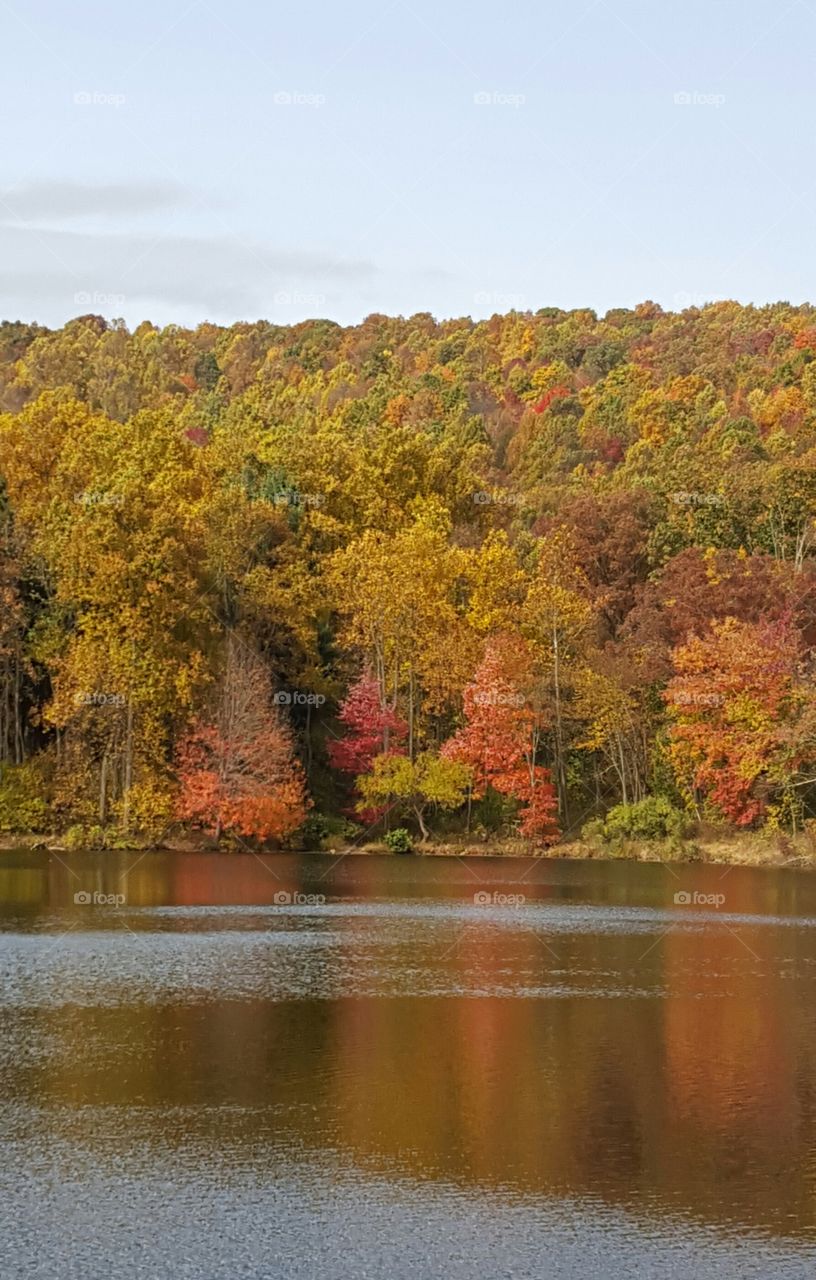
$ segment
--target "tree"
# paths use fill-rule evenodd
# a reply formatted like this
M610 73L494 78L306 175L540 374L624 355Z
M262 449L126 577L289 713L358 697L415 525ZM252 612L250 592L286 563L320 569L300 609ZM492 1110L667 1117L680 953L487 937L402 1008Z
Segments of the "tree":
M462 762L430 752L422 752L412 761L406 756L387 754L378 756L373 762L371 772L358 778L358 787L361 797L360 806L363 811L370 807L413 813L425 842L430 834L424 817L428 808L455 810L464 804L471 775L468 766Z
M26 618L20 587L20 563L13 550L11 521L0 489L0 765L6 762L21 764L25 753L25 714L24 685L27 665L24 651Z
M158 791L170 802L168 762L172 730L188 715L204 669L202 649L208 646L214 620L203 602L198 570L203 558L203 511L208 495L208 478L201 454L182 438L170 414L144 411L126 425L89 412L84 404L47 392L16 416L0 422L0 458L19 533L45 603L29 652L49 669L51 698L41 711L44 726L56 735L58 750L55 802L60 815L74 821L116 822L125 832L138 820L141 801L155 814Z
M368 826L374 825L382 815L383 810L375 808L361 810L358 806L360 792L356 785L360 776L369 772L375 757L385 754L404 755L408 727L405 721L390 707L383 705L379 682L368 668L351 687L340 709L338 717L345 730L343 737L331 740L328 745L328 756L332 768L351 777L355 784L355 803L352 811Z
M631 661L627 672L619 655L613 651L599 657L599 668L584 666L576 676L576 713L586 724L586 735L578 745L581 749L599 752L611 768L619 786L623 805L643 798L647 763L646 726L642 703L643 685L637 682L637 666Z
M346 698L341 705L338 717L345 729L345 735L328 743L328 754L332 767L355 778L369 770L374 757L380 754L403 754L408 728L404 720L391 708L383 705L378 680L368 668L350 688Z
M811 555L816 547L816 519L814 512L816 501L816 449L812 449L804 456L772 466L764 478L766 504L762 532L775 558L792 562L796 571L800 572L807 557Z
M649 531L655 520L654 500L642 489L626 489L607 493L581 492L560 506L556 517L543 518L537 525L538 533L553 533L561 526L569 531L572 553L586 578L594 608L601 615L608 637L614 637L633 606L639 584L645 581L649 570Z
M445 711L457 696L465 678L466 664L475 648L475 638L465 623L460 606L469 558L449 541L449 518L437 503L420 504L412 522L392 536L370 530L329 559L328 585L341 619L340 638L346 646L360 650L376 674L382 701L394 710L401 706L408 725L407 753L413 757L426 735L428 718Z
M489 788L518 802L521 807L520 832L543 843L553 843L559 835L555 816L557 801L549 770L538 762L544 725L540 714L536 714L529 702L533 685L531 654L525 645L512 635L502 635L488 642L483 660L463 693L465 723L442 749L443 758L467 765L471 772L473 797L480 800Z
M582 650L587 640L593 617L586 577L576 562L574 545L568 531L559 529L542 540L537 563L523 611L523 633L531 644L540 678L540 686L551 710L555 771L558 787L560 811L565 820L568 814L567 793L567 723L570 717L570 704L574 697L574 685Z
M177 818L213 831L217 840L223 832L260 839L282 839L301 825L307 812L302 771L293 757L291 736L271 701L267 675L261 662L235 637L230 637L225 671L213 719L195 721L178 746L176 761L179 788Z
M705 637L694 636L674 653L675 674L664 693L670 716L670 755L679 784L690 797L701 796L738 827L748 827L770 812L796 821L801 804L796 790L814 781L802 773L811 772L816 758L816 717L812 681L802 662L799 638L790 624L746 623L730 618L716 624Z

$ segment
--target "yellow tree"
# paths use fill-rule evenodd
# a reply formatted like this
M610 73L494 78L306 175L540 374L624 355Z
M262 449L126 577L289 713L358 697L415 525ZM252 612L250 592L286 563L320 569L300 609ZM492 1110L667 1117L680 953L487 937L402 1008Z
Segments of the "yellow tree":
M616 778L624 804L642 799L646 767L646 750L643 713L636 694L611 672L581 665L575 674L575 714L585 725L585 737L576 744L581 749L600 753Z
M562 825L566 824L568 813L567 788L567 723L575 718L573 708L576 675L582 664L582 656L591 637L593 611L588 599L588 585L584 575L576 563L569 535L566 530L557 530L542 540L522 613L522 632L532 646L540 682L542 703L550 706L553 729L553 751Z
M527 580L516 551L503 530L491 530L479 548L470 553L468 576L469 580L469 596L466 616L468 624L481 636L512 631L520 625L521 612L527 589Z
M242 626L254 633L272 655L276 655L289 681L310 689L321 684L318 627L321 615L326 613L310 531L306 526L310 514L320 503L320 496L304 493L261 459L263 434L253 421L233 421L230 429L217 429L205 453L210 476L204 573L207 583L207 600L223 628L232 629Z
M0 462L14 510L51 601L47 617L34 638L34 649L50 669L54 694L45 719L56 728L64 762L62 791L66 809L87 818L93 791L96 816L104 823L115 817L126 830L133 819L150 818L168 810L167 762L171 724L187 710L200 679L211 619L202 601L198 571L203 559L203 517L207 494L207 476L196 449L183 438L169 413L143 411L127 424L114 422L58 395L47 395L15 417L0 421ZM72 756L84 763L85 792L71 772Z
M370 530L330 558L326 576L330 598L341 619L340 641L359 651L377 675L385 703L393 708L399 706L409 724L409 757L413 758L419 738L425 736L428 716L443 713L460 692L473 665L478 642L462 616L468 562L464 551L449 544L449 518L438 503L419 504L413 523L392 535Z

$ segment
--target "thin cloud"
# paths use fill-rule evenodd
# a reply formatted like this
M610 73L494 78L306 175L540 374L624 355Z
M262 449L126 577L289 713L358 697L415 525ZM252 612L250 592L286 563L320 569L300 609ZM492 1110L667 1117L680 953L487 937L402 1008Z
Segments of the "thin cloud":
M37 181L0 191L0 223L19 221L51 223L86 218L120 218L176 208L190 201L190 193L183 185L167 182L133 182L98 184L86 184L68 181Z
M15 265L0 273L0 287L14 305L29 308L33 302L42 316L64 316L90 310L107 315L125 315L152 303L201 310L210 316L271 313L282 298L312 314L329 314L380 273L372 262L335 257L327 253L291 251L229 237L151 236L147 234L98 235L73 231L20 227L0 224L0 260Z

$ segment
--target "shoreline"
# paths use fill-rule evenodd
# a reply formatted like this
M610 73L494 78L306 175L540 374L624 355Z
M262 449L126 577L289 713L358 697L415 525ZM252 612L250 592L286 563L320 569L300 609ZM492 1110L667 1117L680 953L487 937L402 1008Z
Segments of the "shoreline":
M297 850L264 847L254 850L247 847L230 847L206 837L184 836L151 844L134 843L94 852L142 854L150 852L169 853L217 853L227 857L240 853L261 853L265 856L306 854L333 857L381 855L408 858L451 857L562 860L606 862L639 862L785 868L816 870L816 843L811 839L756 833L684 840L680 843L665 841L640 842L630 841L611 847L575 840L535 849L518 840L507 839L490 842L438 841L418 842L410 854L393 853L382 842L372 841L357 845L336 845L317 849ZM0 835L0 854L27 851L71 856L88 850L68 848L57 836L38 834L14 835Z

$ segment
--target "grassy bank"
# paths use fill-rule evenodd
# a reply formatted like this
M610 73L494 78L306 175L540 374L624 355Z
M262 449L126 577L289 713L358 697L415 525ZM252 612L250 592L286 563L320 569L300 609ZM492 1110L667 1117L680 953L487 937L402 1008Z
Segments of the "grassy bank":
M511 838L488 840L434 840L415 844L411 857L486 857L563 859L582 860L692 863L721 865L816 868L816 839L810 832L793 837L782 833L707 833L681 840L626 840L611 844L582 840L566 841L546 848L535 848L523 840ZM142 852L146 849L184 853L219 852L226 854L250 851L248 845L232 845L195 834L187 834L151 844L137 842L116 846L121 851ZM0 853L27 850L67 854L73 852L56 836L44 834L0 835ZM324 841L323 847L302 852L322 853L328 856L393 854L383 841L371 841L361 844L349 844L339 841ZM267 855L278 851L264 846L257 850Z
M545 849L535 849L525 842L505 840L487 843L432 842L416 846L414 854L419 856L494 857L559 859L605 861L670 862L720 865L816 868L816 842L807 837L771 836L766 833L674 841L665 840L645 841L630 840L611 846L580 840L562 842ZM350 852L361 853L387 853L386 847L379 843L371 843Z

